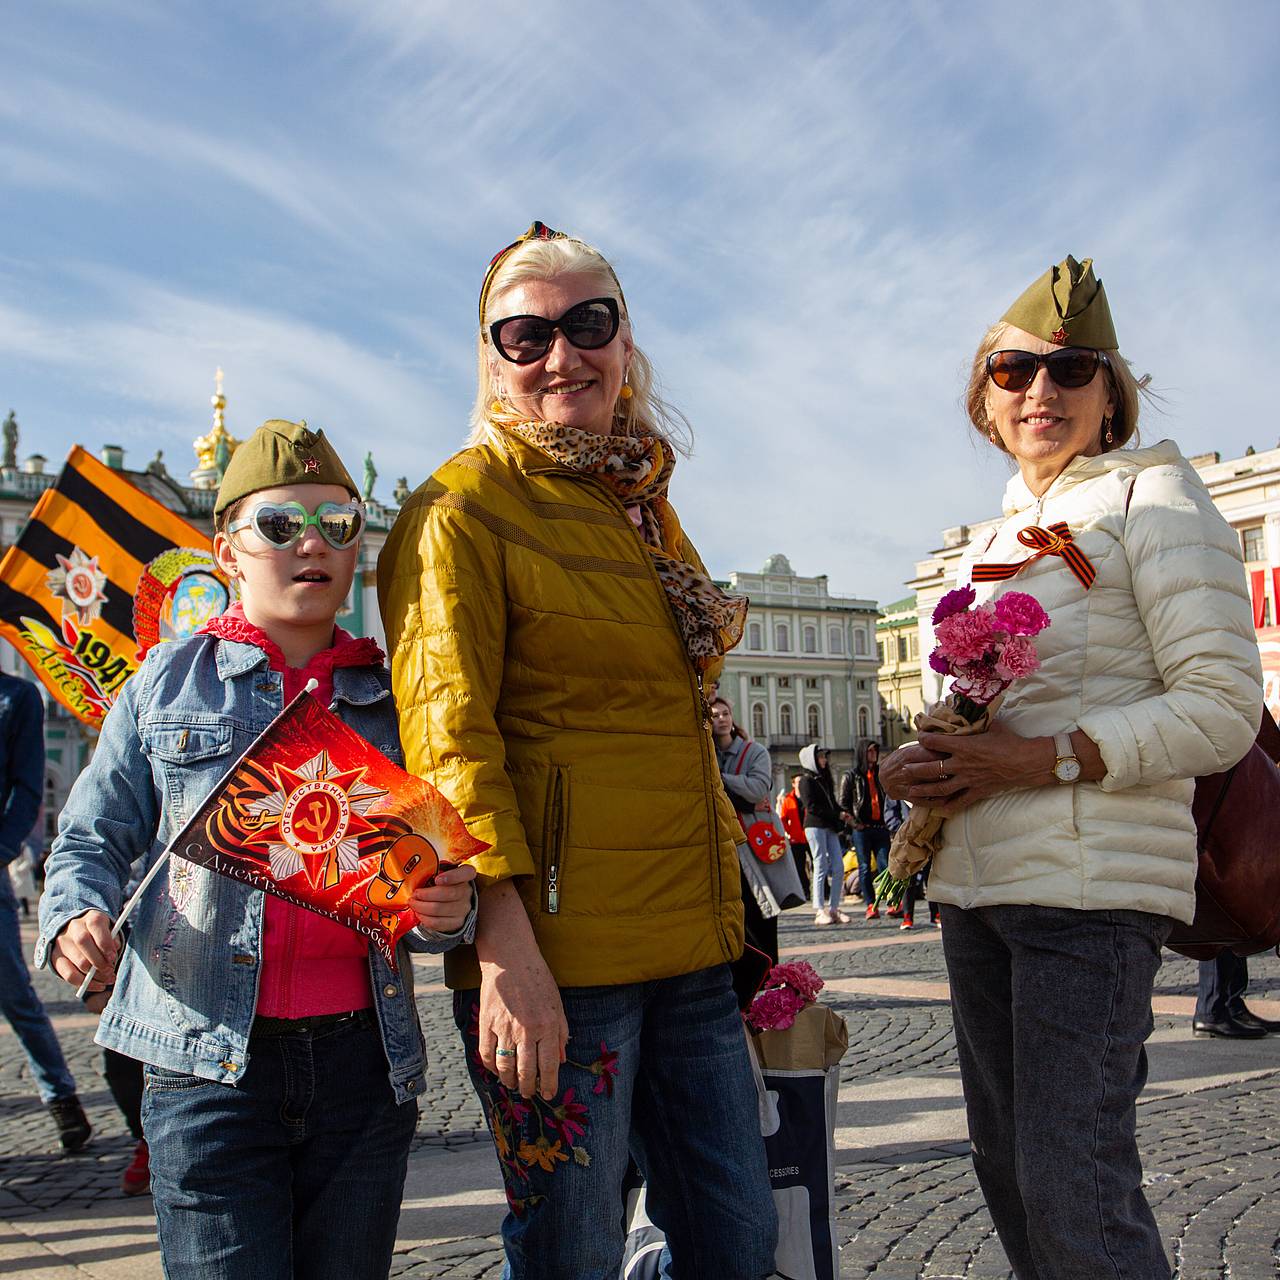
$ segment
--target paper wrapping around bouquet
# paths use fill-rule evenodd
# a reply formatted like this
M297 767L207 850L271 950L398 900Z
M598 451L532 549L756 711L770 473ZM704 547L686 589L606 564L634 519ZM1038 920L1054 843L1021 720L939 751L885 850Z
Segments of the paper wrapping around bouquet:
M895 880L904 881L924 868L941 846L941 834L946 818L922 804L913 805L907 819L895 832L891 843L888 866L890 874ZM918 732L964 735L985 732L1002 699L996 698L976 722L967 721L946 699L933 704L915 717L915 726Z
M846 1054L848 1046L848 1030L844 1018L825 1005L816 1002L798 1012L792 1026L784 1030L768 1030L755 1033L751 1037L761 1070L824 1070L838 1064Z

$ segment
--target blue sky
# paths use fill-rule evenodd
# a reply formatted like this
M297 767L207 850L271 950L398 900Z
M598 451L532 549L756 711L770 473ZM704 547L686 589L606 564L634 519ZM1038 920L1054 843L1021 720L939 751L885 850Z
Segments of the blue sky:
M1280 7L1272 3L812 3L468 4L381 0L198 4L183 0L47 0L8 11L0 41L0 413L12 405L23 429L20 450L59 460L73 444L121 443L136 467L160 449L175 474L195 465L189 442L208 428L213 369L225 367L229 429L241 437L267 417L304 418L327 429L354 469L371 447L385 498L402 473L415 485L461 442L474 385L475 298L487 259L536 217L595 242L619 268L639 340L695 428L696 454L677 471L672 496L713 572L756 568L775 550L843 592L891 601L945 526L995 513L1007 469L973 440L958 404L967 362L983 330L1031 279L1067 253L1094 257L1111 299L1123 351L1165 396L1143 426L1148 442L1171 435L1189 452L1275 446L1280 432L1273 386L1278 284Z

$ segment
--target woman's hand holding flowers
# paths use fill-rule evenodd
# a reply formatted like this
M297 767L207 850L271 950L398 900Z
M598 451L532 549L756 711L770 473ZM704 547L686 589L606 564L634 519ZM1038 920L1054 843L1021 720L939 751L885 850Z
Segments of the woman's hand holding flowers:
M984 734L957 736L924 732L917 743L908 744L888 756L879 773L887 794L912 804L927 803L931 810L943 816L955 816L982 799L1008 791L1058 784L1053 772L1057 757L1053 737L1024 738L996 719ZM1080 781L1095 781L1105 776L1106 769L1096 744L1078 729L1071 736L1073 750L1081 765Z
M983 734L959 736L931 733L921 734L920 745L941 761L941 767L932 763L912 765L913 781L906 797L909 803L926 802L933 811L944 816L953 816L981 800L1003 792L1040 786L1056 781L1052 772L1056 757L1052 737L1025 738L995 720Z

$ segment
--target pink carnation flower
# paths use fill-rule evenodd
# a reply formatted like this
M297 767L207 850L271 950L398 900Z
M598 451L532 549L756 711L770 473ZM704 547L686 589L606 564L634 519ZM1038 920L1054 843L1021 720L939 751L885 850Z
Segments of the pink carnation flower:
M1008 592L1001 596L994 604L994 614L997 624L1015 636L1034 636L1047 627L1051 620L1035 598L1026 593L1018 592Z
M804 961L779 963L771 969L765 981L767 987L783 986L790 987L801 995L808 1002L813 1002L825 984L810 964Z
M947 618L968 609L974 602L976 598L976 592L970 587L964 587L946 593L939 601L932 615L932 620L935 625Z
M936 672L942 675L948 675L952 674L952 667L950 662L940 649L936 649L930 654L929 661L930 667Z
M994 668L996 674L1003 680L1011 681L1023 678L1033 673L1039 668L1040 664L1034 643L1027 635L1015 634L1007 641L997 659Z
M1009 681L997 675L994 667L987 663L976 663L961 673L952 685L952 692L968 699L979 706L988 706L1008 685Z
M785 1030L793 1025L796 1016L809 1002L789 987L780 987L763 991L755 997L747 1019L756 1030Z
M934 626L939 651L955 665L975 662L982 658L993 641L995 632L993 611L985 606L969 611L953 614Z

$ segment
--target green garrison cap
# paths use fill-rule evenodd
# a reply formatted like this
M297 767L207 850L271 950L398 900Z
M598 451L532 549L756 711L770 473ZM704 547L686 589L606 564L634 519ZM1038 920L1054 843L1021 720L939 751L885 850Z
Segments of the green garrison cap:
M338 455L321 430L311 430L304 421L270 420L237 447L228 465L219 488L214 512L215 516L243 497L264 489L299 484L339 485L346 488L353 497L359 497L359 491Z
M1082 264L1069 255L1063 262L1050 268L1022 293L1002 317L1003 321L1059 346L1068 345L1114 350L1118 345L1111 314L1102 282L1094 276L1092 259L1086 258Z

